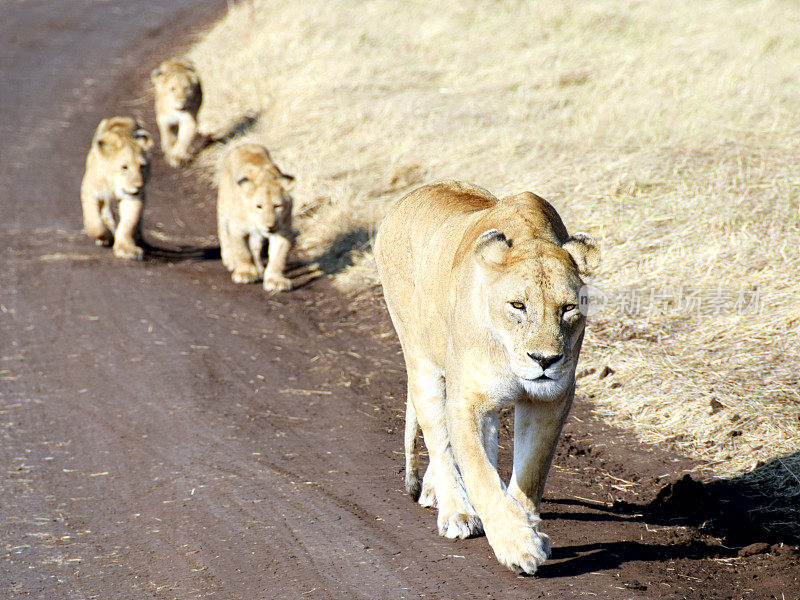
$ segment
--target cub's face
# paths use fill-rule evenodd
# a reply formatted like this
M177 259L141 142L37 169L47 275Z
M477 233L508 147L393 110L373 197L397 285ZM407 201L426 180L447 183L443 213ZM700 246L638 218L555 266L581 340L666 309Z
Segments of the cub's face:
M138 198L142 197L149 173L150 153L153 143L151 136L134 119L122 118L113 118L102 122L95 137L94 144L102 166L102 170L116 197L120 199L129 197Z
M151 78L155 86L156 95L163 107L177 111L190 110L193 106L199 91L199 79L194 65L188 62L167 61L152 72Z
M508 239L495 237L483 249L478 258L485 290L486 312L492 334L501 342L509 358L509 368L521 387L533 397L544 400L557 398L571 386L585 324L585 318L579 309L579 294L583 283L577 262L570 252L579 253L597 249L592 241L590 246L577 243L567 244L563 247L537 240L508 245Z
M291 198L285 188L292 178L283 174L270 164L243 164L234 174L234 182L236 193L240 205L245 211L247 222L251 223L258 232L265 237L274 232L280 225L287 213L291 211Z

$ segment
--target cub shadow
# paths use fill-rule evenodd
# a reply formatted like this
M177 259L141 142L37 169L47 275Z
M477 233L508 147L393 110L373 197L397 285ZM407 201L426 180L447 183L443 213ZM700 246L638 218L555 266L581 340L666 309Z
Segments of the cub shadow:
M157 262L178 262L190 260L202 261L221 260L220 246L216 245L207 246L181 245L174 247L157 246L147 241L142 241L141 245L144 251L144 259Z
M191 151L194 156L211 146L218 145L224 145L238 137L244 135L254 128L260 117L260 113L250 113L239 117L227 130L206 134L202 133L198 133L192 143Z
M373 239L372 233L364 228L354 228L346 232L341 233L325 248L324 252L310 260L318 264L320 269L327 275L335 274L354 264L354 260L357 253L367 251L371 246Z
M592 522L638 522L649 525L670 526L687 526L695 529L681 536L674 534L674 541L667 544L650 544L633 541L602 542L554 548L551 561L544 564L536 575L540 577L569 577L600 570L614 569L627 562L729 557L736 556L741 548L758 543L795 545L800 544L800 481L797 477L800 452L784 457L777 457L740 476L701 482L687 475L662 487L651 501L644 503L616 502L612 505L569 499L547 499L545 504L567 507L573 506L584 510L551 510L542 514L543 521L558 519ZM721 539L720 544L704 534Z

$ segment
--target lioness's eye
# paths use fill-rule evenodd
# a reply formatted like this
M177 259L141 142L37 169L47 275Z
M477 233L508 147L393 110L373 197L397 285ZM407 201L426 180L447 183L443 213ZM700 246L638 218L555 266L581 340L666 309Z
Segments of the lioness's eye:
M575 309L577 305L573 304L567 304L562 307L563 314L571 311Z
M510 304L514 309L519 310L523 310L525 307L524 303L516 301L512 302L510 302Z
M121 168L123 171L127 171L128 170L128 166L127 164L123 164L121 167Z
M263 205L262 204L258 204L257 203L256 208L260 210L263 209Z

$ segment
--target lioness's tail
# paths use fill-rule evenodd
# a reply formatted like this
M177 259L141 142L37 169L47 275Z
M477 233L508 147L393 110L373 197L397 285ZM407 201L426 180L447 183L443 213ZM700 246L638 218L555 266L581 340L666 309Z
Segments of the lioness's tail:
M405 445L405 489L415 502L419 499L421 492L421 486L418 467L419 465L419 441L418 437L419 427L415 410L410 398L408 398L406 408L405 435L404 439Z

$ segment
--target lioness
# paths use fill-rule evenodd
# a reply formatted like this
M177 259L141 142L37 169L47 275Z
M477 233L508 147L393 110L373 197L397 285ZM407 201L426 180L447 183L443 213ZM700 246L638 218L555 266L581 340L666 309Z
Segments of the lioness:
M560 431L573 401L576 368L586 320L578 308L582 279L599 266L599 249L593 240L581 234L570 237L554 207L530 191L498 200L487 191L455 181L417 188L394 206L379 228L373 251L387 305L403 348L408 378L405 442L407 491L424 505L438 504L439 534L453 539L484 532L501 564L533 574L550 553L549 538L539 530L542 491ZM496 472L498 409L511 404L515 405L513 470L508 490ZM417 436L420 425L431 460L421 487L419 482Z
M186 59L172 59L162 62L151 74L151 79L155 87L155 114L160 136L162 150L167 161L171 166L176 167L190 158L189 150L198 128L197 117L202 101L202 89L196 68L192 62Z
M284 276L284 271L293 240L291 223L292 211L292 198L287 192L287 188L294 178L281 172L271 159L267 149L260 145L251 143L244 143L236 146L223 157L219 170L218 199L217 209L219 238L223 264L232 274L233 281L237 283L250 283L263 278L263 288L270 292L290 290L292 286L291 280ZM268 240L268 261L265 269L261 257L264 240Z
M141 240L141 222L145 197L145 187L149 173L150 153L153 143L150 135L134 118L118 116L102 120L96 130L86 161L86 167L81 186L81 200L83 212L83 223L86 233L99 244L107 246L113 244L113 252L115 256L128 259L140 259L144 253L139 244ZM118 200L119 224L115 223L111 204Z

